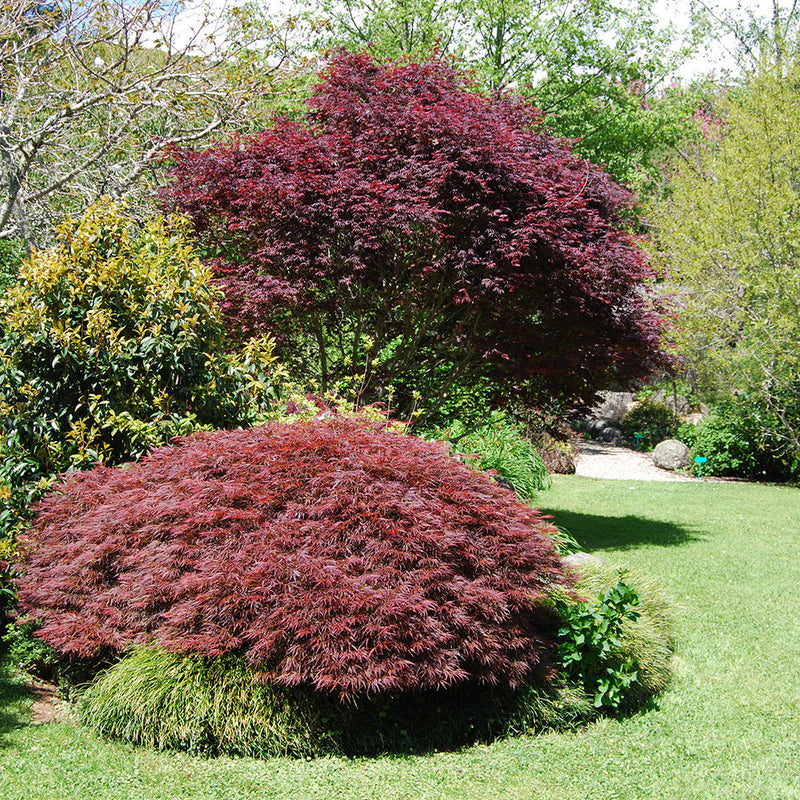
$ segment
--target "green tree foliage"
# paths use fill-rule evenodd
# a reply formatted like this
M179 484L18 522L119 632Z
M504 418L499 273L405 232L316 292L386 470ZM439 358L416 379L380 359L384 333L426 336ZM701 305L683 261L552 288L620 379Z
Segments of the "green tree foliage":
M267 392L271 358L269 340L254 340L240 357L223 354L223 330L218 291L210 283L210 271L200 263L188 242L186 221L155 219L137 227L118 204L104 200L89 209L79 223L68 222L59 229L59 244L23 262L19 278L0 300L0 418L0 528L8 533L25 513L25 506L42 492L54 474L73 468L86 468L97 462L113 464L136 458L175 436L205 427L221 427L250 422Z
M328 20L330 33L323 42L356 50L369 46L378 58L392 58L406 54L428 58L434 51L451 54L476 70L487 89L511 88L529 95L548 116L548 123L558 135L578 139L577 148L582 155L607 166L618 179L640 185L658 176L657 159L665 147L675 143L684 132L689 98L682 92L660 90L661 85L694 46L694 34L687 32L683 43L674 29L660 25L654 0L567 2L557 0L307 0L311 9Z
M675 338L701 388L709 397L722 396L734 388L747 392L749 405L760 408L761 430L771 449L800 456L800 409L796 400L800 386L800 273L797 268L800 244L800 68L786 64L761 68L740 92L720 103L721 120L711 121L706 143L671 179L671 201L653 210L677 298Z

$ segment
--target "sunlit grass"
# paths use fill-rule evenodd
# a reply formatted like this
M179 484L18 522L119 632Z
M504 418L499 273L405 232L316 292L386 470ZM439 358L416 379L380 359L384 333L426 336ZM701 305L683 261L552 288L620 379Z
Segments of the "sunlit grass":
M656 706L629 718L601 720L575 732L516 737L451 753L369 759L206 759L185 754L163 753L105 742L67 723L34 727L26 723L30 702L9 680L0 680L0 799L5 800L96 800L178 798L197 800L342 798L363 799L454 798L512 800L656 800L792 800L800 797L800 564L800 490L744 484L618 482L565 477L556 477L553 487L538 499L581 544L613 563L623 563L653 576L669 588L680 604L678 675Z

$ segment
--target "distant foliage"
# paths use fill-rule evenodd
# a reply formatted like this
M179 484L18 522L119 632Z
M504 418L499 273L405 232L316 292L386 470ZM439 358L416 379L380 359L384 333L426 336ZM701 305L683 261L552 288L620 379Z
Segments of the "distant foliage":
M0 529L11 530L28 504L41 494L54 474L70 469L90 467L95 462L114 464L138 457L173 437L205 427L223 427L248 422L267 398L272 367L271 344L265 340L253 340L242 355L225 355L219 291L212 286L210 270L201 264L188 241L186 220L157 218L138 225L121 206L106 199L89 208L79 223L69 221L60 228L57 247L36 252L21 264L19 276L0 300Z
M760 44L750 52L759 58L758 67L748 71L742 85L719 100L715 110L720 124L706 142L677 167L670 179L670 201L654 207L650 216L670 268L670 288L676 296L673 338L704 399L710 403L740 391L747 399L745 410L737 400L729 405L737 417L747 416L749 424L761 425L761 439L778 458L800 464L800 273L797 266L800 235L800 189L797 154L800 147L800 64L793 44L796 28L784 38L779 29L790 17L795 27L796 9L786 16L775 6L773 42L761 27ZM759 28L754 24L745 37Z
M651 400L646 398L624 415L622 422L623 435L632 442L636 439L634 434L638 433L642 435L641 442L645 447L653 448L660 442L674 435L676 424L675 414L666 404Z
M375 63L368 54L335 54L301 119L279 119L262 133L199 152L178 150L165 200L190 217L226 291L226 310L236 318L241 334L266 331L277 337L277 356L302 377L318 382L323 391L355 381L355 394L364 402L386 399L392 389L401 415L409 415L421 396L427 420L457 417L477 393L484 407L513 401L587 403L610 381L642 377L659 359L659 319L645 289L653 274L636 238L627 231L623 216L633 198L601 169L574 155L565 143L543 130L540 117L523 98L506 93L485 97L446 61Z
M340 697L376 692L435 689L468 682L517 687L550 671L556 620L545 599L557 586L568 587L548 524L539 513L521 505L510 492L454 459L442 444L384 431L385 425L344 417L195 435L123 469L102 467L70 476L40 504L18 588L21 610L44 623L39 635L62 653L87 658L102 652L121 653L136 644L154 643L170 651L212 656L237 652L269 679L283 686L308 685Z
M525 437L521 429L502 413L495 413L485 424L474 430L458 420L445 427L435 429L431 432L437 438L450 442L455 451L467 457L475 455L475 465L484 470L494 471L503 481L512 486L521 500L529 500L547 486L548 476L543 460L534 444Z
M716 404L710 416L700 421L697 425L683 424L678 431L677 437L691 449L694 455L708 458L702 467L703 474L759 480L800 480L800 461L782 446L782 420L764 409L758 397L739 395ZM800 402L786 400L797 405L800 411Z

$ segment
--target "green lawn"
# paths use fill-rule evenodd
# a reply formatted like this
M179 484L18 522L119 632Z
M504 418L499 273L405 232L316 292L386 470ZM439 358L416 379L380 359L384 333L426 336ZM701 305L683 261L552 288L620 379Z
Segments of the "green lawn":
M558 476L552 488L540 496L541 504L588 549L615 563L623 563L655 575L671 588L681 608L679 669L673 685L656 706L625 720L604 720L576 732L513 739L457 752L363 760L323 759L317 761L214 759L151 752L103 742L69 724L30 727L25 720L30 701L19 686L0 678L0 798L26 800L144 800L150 798L290 798L294 800L317 798L449 798L515 800L611 800L615 798L673 800L789 800L800 796L800 489L741 484L617 482Z

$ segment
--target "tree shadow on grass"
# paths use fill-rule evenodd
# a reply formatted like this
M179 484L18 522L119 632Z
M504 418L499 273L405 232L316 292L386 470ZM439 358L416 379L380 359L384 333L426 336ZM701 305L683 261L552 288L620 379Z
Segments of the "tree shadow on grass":
M22 701L31 698L31 692L25 684L14 678L7 666L0 661L0 748L9 746L4 736L15 729L25 726L27 722L19 707Z
M613 517L578 513L559 510L555 511L542 508L543 513L553 516L555 524L564 529L587 551L626 550L644 546L678 546L705 539L705 532L698 527L681 525L632 515Z

